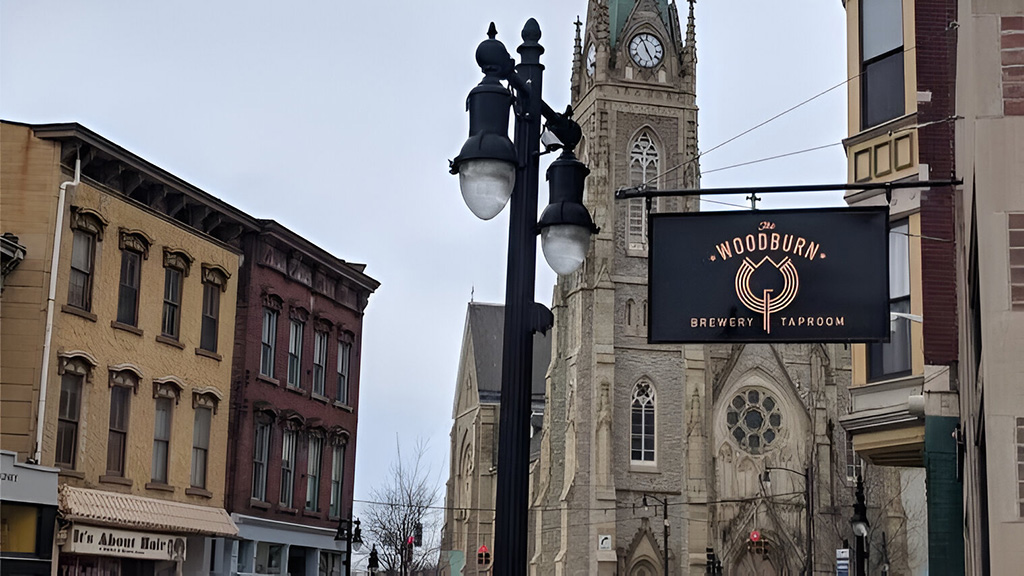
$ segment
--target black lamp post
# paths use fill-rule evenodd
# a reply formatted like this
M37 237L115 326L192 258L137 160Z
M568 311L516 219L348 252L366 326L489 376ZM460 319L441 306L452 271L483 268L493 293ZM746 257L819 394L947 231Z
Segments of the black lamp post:
M805 502L806 538L806 554L805 559L806 565L804 571L805 576L812 576L814 568L813 524L812 489L813 483L810 468L805 468L804 472L782 467L778 467L766 466L761 478L761 480L767 490L770 486L770 470L781 470L793 473L803 477L805 482L804 498Z
M571 118L571 109L559 115L542 101L541 33L537 21L531 18L522 29L521 62L516 66L502 42L497 40L493 22L475 55L485 78L471 91L466 101L470 119L470 135L458 156L451 163L451 173L459 175L461 191L470 209L483 220L494 218L511 198L501 387L494 552L496 576L525 576L527 567L529 440L532 385L533 333L548 330L554 322L550 310L534 301L536 257L536 234L541 233L544 255L557 274L569 274L585 259L590 235L597 230L582 202L583 182L589 170L572 153L582 136L580 128ZM562 148L562 154L547 170L551 188L550 202L538 224L537 213L541 119L547 119L547 129L559 142L546 146L546 151ZM515 143L508 139L508 115L515 101Z
M854 513L851 519L851 523L853 531L856 537L856 545L855 572L856 576L867 576L867 568L868 554L866 544L866 539L870 525L867 518L867 510L862 477L858 476L856 491L856 500L853 506Z
M664 573L667 576L669 573L669 545L668 541L669 533L669 522L667 512L667 498L663 500L656 497L644 494L642 502L644 509L648 510L648 497L662 505L663 513L663 543L664 547L663 551Z
M360 520L356 519L343 518L339 520L339 525L335 537L335 541L344 541L346 544L344 566L345 564L346 575L351 573L352 556L354 552L359 550L363 543L361 535Z
M378 554L374 543L371 549L368 560L368 570L370 574L374 574L378 573L379 569L379 561Z

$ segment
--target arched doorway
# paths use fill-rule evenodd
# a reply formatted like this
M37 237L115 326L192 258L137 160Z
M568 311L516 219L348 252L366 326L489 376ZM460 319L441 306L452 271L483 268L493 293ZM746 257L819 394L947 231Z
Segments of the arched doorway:
M645 559L639 561L635 564L634 564L629 573L629 576L656 576L660 573L650 561Z
M764 555L753 552L748 552L738 558L733 567L730 576L788 576L789 572L781 561L779 567L774 563L770 555Z

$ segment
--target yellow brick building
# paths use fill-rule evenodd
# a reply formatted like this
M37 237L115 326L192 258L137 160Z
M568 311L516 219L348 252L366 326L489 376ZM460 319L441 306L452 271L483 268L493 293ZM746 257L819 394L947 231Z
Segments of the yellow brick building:
M238 532L223 508L229 398L239 251L230 244L248 217L77 124L29 126L5 122L0 125L0 230L15 234L25 249L24 261L5 278L0 321L0 417L3 421L0 446L25 460L59 469L61 514L69 522L58 527L59 564L73 575L97 568L113 574L185 574L209 557L205 536L233 536ZM99 549L102 534L112 535L120 544Z

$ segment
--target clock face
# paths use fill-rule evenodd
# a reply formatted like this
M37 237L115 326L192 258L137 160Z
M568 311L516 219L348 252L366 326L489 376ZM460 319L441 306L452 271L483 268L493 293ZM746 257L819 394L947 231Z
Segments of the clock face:
M659 39L655 36L649 33L640 33L633 37L629 45L629 51L631 56L635 63L642 67L651 68L660 63L664 53L662 45Z
M586 68L588 75L593 76L595 72L596 66L596 49L595 45L591 44L588 50L586 58Z

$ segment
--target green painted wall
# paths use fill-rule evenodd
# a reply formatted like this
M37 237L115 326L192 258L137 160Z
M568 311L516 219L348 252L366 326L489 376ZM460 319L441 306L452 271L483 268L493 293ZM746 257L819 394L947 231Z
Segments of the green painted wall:
M957 480L957 448L952 435L959 419L955 417L927 416L925 420L925 461L927 494L929 565L931 574L952 575L961 575L965 573L965 563L963 533L963 496L962 483Z

